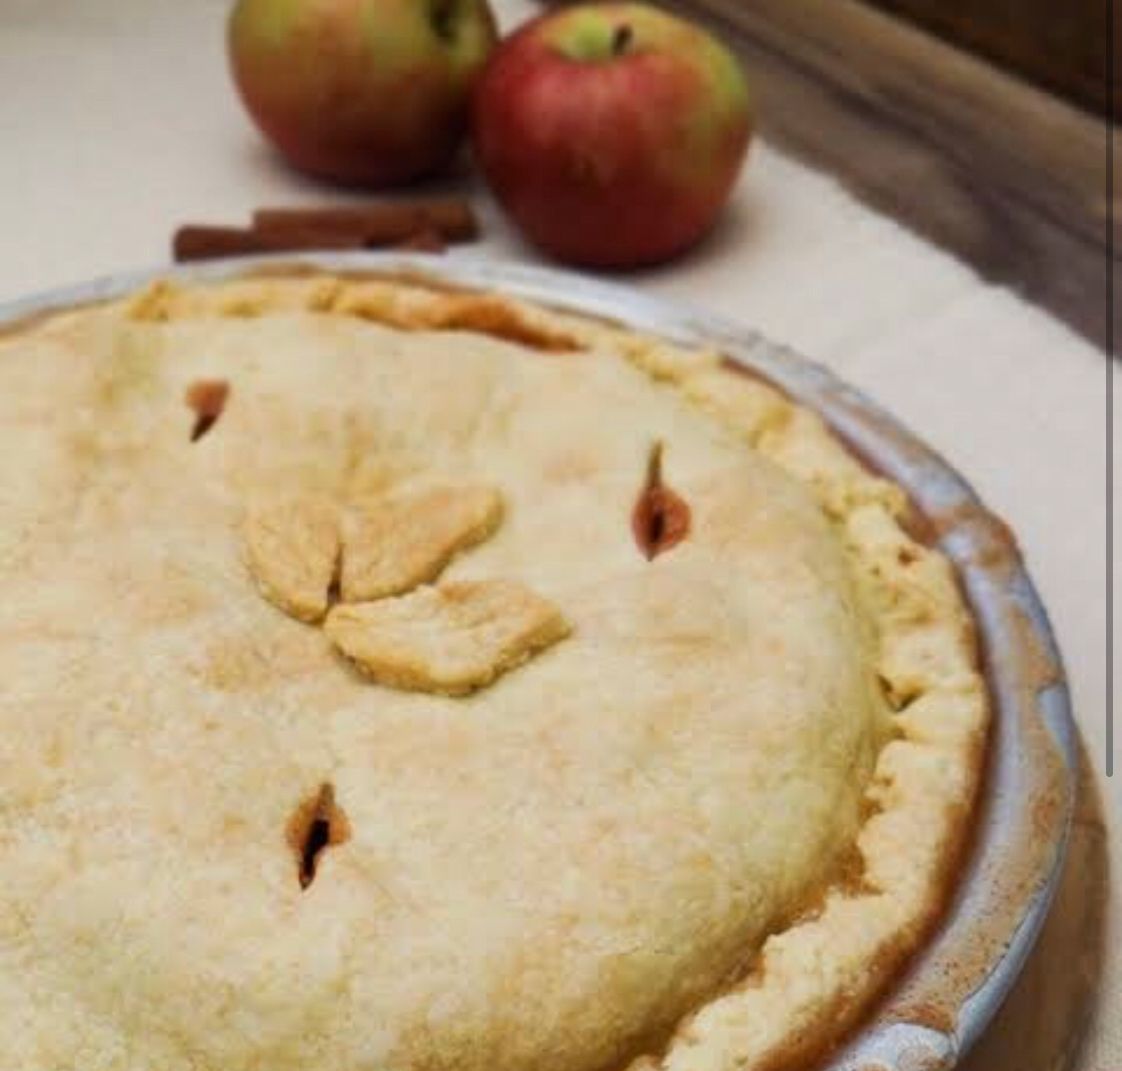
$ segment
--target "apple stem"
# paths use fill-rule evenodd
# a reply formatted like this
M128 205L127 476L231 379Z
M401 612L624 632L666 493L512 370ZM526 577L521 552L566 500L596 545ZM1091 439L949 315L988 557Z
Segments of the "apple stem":
M434 0L431 6L430 11L433 28L437 36L444 41L451 41L454 35L454 19L456 0Z
M616 56L622 55L627 50L633 39L633 28L628 24L620 24L615 29L612 41L612 53Z

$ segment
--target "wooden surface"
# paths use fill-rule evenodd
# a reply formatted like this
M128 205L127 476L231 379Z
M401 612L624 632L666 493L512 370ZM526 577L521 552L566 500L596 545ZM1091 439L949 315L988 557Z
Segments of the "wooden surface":
M1105 75L1108 61L1107 0L1069 0L1060 7L1054 0L865 0L874 5L905 16L955 44L977 52L1031 81L1099 115L1108 115L1108 83ZM1115 84L1113 107L1117 115L1120 84ZM1122 19L1114 27L1115 42L1122 31ZM1122 53L1116 42L1114 54Z
M1010 285L1066 321L1102 348L1106 341L1107 127L1103 122L908 23L852 0L679 0L683 11L705 17L744 58L755 88L761 129L772 141L810 163L836 174L857 195L967 260L986 277ZM1119 203L1116 179L1110 201ZM1122 212L1115 211L1115 236Z
M1076 1066L1083 1040L1094 1015L1118 1013L1097 1005L1102 976L1109 885L1107 840L1102 801L1084 752L1079 801L1063 878L1052 910L1024 972L991 1028L961 1067L961 1071L1065 1071ZM1118 1068L1094 1067L1087 1071L1122 1071Z

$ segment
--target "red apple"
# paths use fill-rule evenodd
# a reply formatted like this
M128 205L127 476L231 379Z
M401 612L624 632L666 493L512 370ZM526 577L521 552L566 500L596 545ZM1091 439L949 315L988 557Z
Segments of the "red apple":
M638 266L667 259L697 241L711 226L728 195L746 154L752 130L750 97L743 73L732 53L695 25L640 3L607 3L572 7L536 18L497 48L475 90L472 117L474 147L482 169L500 201L531 240L557 258L577 264L606 267Z
M228 26L228 51L234 78L247 108L263 132L296 167L314 175L350 183L397 184L439 169L451 159L465 131L470 91L494 43L497 31L486 0L237 0Z

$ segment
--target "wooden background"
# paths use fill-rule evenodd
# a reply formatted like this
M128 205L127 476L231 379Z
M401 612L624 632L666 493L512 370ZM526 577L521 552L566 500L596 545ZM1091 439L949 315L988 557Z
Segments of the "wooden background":
M743 57L755 90L760 128L771 141L807 162L839 177L857 196L965 259L987 278L1011 286L1062 319L1101 348L1106 346L1108 223L1117 264L1119 243L1118 178L1107 190L1107 151L1117 148L1118 130L1097 116L906 20L857 0L677 0L683 13L705 19ZM883 0L884 4L928 11L927 20L950 20L969 0ZM1007 0L1006 10L1039 11L1038 24L1049 13L1043 0ZM1069 4L1051 2L1051 19L1057 26L1069 17ZM1047 50L1047 40L1025 30L1016 40ZM1095 92L1096 71L1079 69L1082 88ZM1073 0L1073 7L1098 4L1103 0ZM996 10L999 0L973 0ZM1086 40L1070 53L1073 65Z
M954 0L867 0L877 6L909 18L954 43L973 50L1029 80L1099 115L1118 114L1119 87L1116 82L1112 101L1108 101L1107 65L1109 60L1108 33L1114 38L1114 54L1119 53L1118 40L1122 27L1120 20L1108 31L1108 0Z

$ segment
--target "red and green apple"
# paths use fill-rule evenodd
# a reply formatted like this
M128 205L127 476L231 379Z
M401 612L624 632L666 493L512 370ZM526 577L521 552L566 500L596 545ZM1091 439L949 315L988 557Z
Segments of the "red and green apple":
M599 267L629 267L666 260L693 244L712 226L742 166L752 133L752 113L746 79L735 57L711 35L689 22L641 3L607 3L578 6L548 13L530 22L496 49L474 92L472 120L474 149L486 179L522 231L543 250L566 262Z
M228 25L228 51L234 78L247 108L261 130L294 166L314 175L348 183L386 185L402 183L440 169L452 158L465 132L470 91L496 39L495 24L486 0L237 0Z

